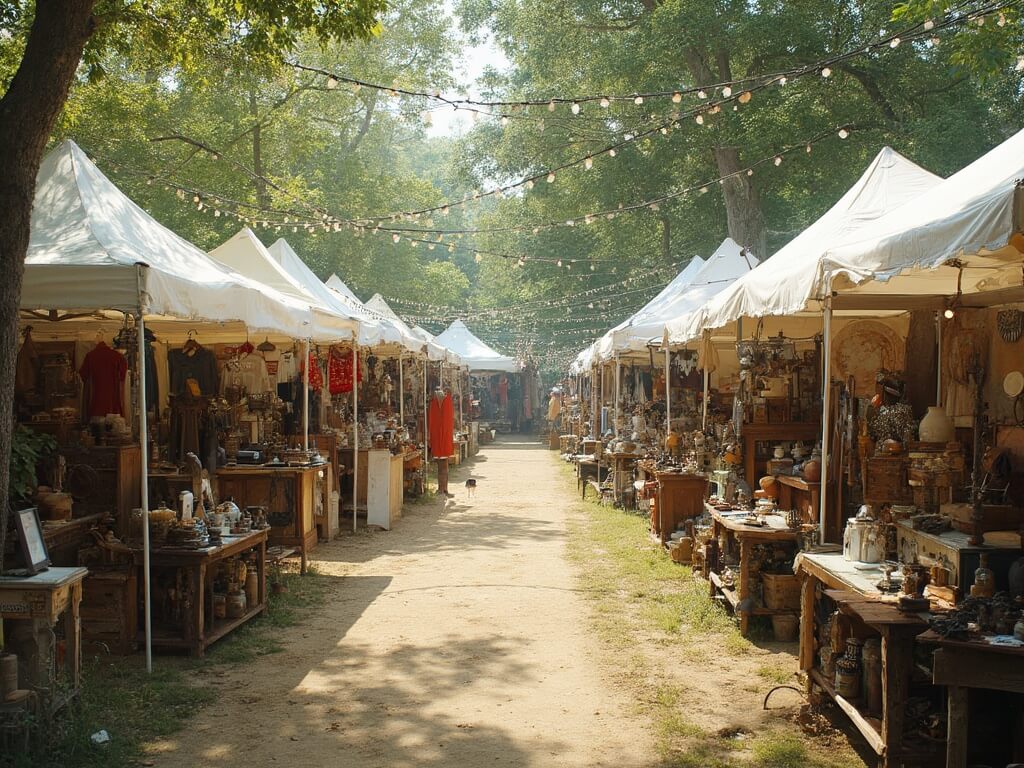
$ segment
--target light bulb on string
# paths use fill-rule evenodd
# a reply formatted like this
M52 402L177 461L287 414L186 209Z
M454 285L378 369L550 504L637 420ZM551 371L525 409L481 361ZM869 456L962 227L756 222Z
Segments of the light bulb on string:
M555 180L555 173L553 172L549 172L546 178L546 182L550 184L554 182Z
M739 104L746 104L750 102L752 98L752 94L750 90L742 92L738 97Z
M634 99L634 104L638 106L643 104L644 102L643 96L639 95L636 95Z
M699 125L703 125L705 121L703 115L701 114L697 114L695 118L695 122Z
M821 71L821 76L824 78L828 78L831 76L832 72L831 68L827 67L824 67Z
M534 185L534 183L533 179L528 179L525 183L526 190L527 189L533 189Z
M838 135L840 139L846 139L849 135L849 131L845 128L841 128L838 132Z
M571 106L571 110L574 115L578 115L581 108L579 102L573 102Z
M554 112L556 107L555 103L552 99L548 104L547 108L549 112Z
M587 156L584 161L584 167L588 170L592 168L593 164L593 160L591 156Z
M783 163L783 158L780 156L776 156L773 161L775 166L779 166Z
M508 125L509 123L509 119L506 115L502 115L500 122L501 126L504 127Z
M895 37L889 42L890 48L894 49L898 47L902 41L899 37Z
M724 86L722 89L722 96L726 98L730 97L732 93L732 90L730 86Z
M609 151L609 156L614 158L617 154L617 152L615 148L611 148Z
M707 98L707 93L703 90L699 90L697 94L698 98L703 100Z
M675 91L672 96L672 102L677 104L681 102L682 98L682 94L678 91Z
M334 90L338 85L338 80L333 77L329 77L326 82L326 85L329 90Z
M610 100L606 97L602 97L600 101L600 106L603 108L608 108L610 105Z

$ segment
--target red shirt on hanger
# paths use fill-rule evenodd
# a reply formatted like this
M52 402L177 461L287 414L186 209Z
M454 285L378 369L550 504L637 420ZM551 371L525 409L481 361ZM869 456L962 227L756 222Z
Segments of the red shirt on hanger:
M452 399L449 393L442 398L431 395L428 413L429 449L433 458L445 458L454 455L454 412Z
M90 385L91 392L87 409L87 418L100 417L110 414L125 415L121 396L123 383L127 372L127 363L124 356L101 341L84 358L79 374L83 381Z

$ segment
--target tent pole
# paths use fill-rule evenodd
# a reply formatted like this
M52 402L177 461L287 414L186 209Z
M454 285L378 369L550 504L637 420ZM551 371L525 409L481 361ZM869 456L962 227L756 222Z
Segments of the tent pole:
M303 450L308 451L309 447L309 401L310 361L310 343L308 337L304 344L304 360L303 395Z
M353 514L353 533L357 532L358 512L358 504L359 448L358 416L359 406L359 351L358 344L354 340L352 348L353 402L353 486L352 494Z
M936 382L936 406L942 407L942 365L943 343L943 316L942 312L936 312L937 355Z
M403 352L399 351L399 399L400 427L404 428L405 422L404 397L404 367Z
M670 382L671 356L670 350L667 345L665 348L665 384L666 406L666 436L671 433L671 386Z
M828 496L828 484L831 479L828 472L829 462L829 437L831 429L831 341L832 309L831 282L827 279L823 324L823 379L821 455L821 474L819 516L819 543L825 543Z
M151 612L150 541L148 519L148 460L148 417L146 397L145 330L142 311L137 316L136 329L138 348L137 364L139 369L139 422L141 477L141 499L143 543L144 619L146 673L152 673L152 633ZM140 299L141 295L141 266L140 268Z
M423 425L424 431L423 435L424 449L423 466L427 468L429 460L429 431L427 422L428 410L428 386L427 382L428 376L428 360L425 356L423 364ZM426 493L426 469L424 475L424 493Z
M615 359L615 392L614 415L615 422L614 425L614 434L618 439L619 435L620 398L621 399L620 387L621 367L618 352L616 352Z

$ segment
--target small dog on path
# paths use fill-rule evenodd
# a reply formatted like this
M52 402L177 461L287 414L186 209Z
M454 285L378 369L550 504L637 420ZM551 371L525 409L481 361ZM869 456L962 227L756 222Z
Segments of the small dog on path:
M465 485L467 492L469 498L473 498L475 494L477 483L474 478L470 478L465 481Z

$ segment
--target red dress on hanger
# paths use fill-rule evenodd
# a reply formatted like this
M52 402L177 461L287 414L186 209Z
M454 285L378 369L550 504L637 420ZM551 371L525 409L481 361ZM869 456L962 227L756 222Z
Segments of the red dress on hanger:
M454 424L454 412L451 394L446 394L442 400L431 395L428 413L429 448L433 458L448 458L454 454L454 440L453 436Z

